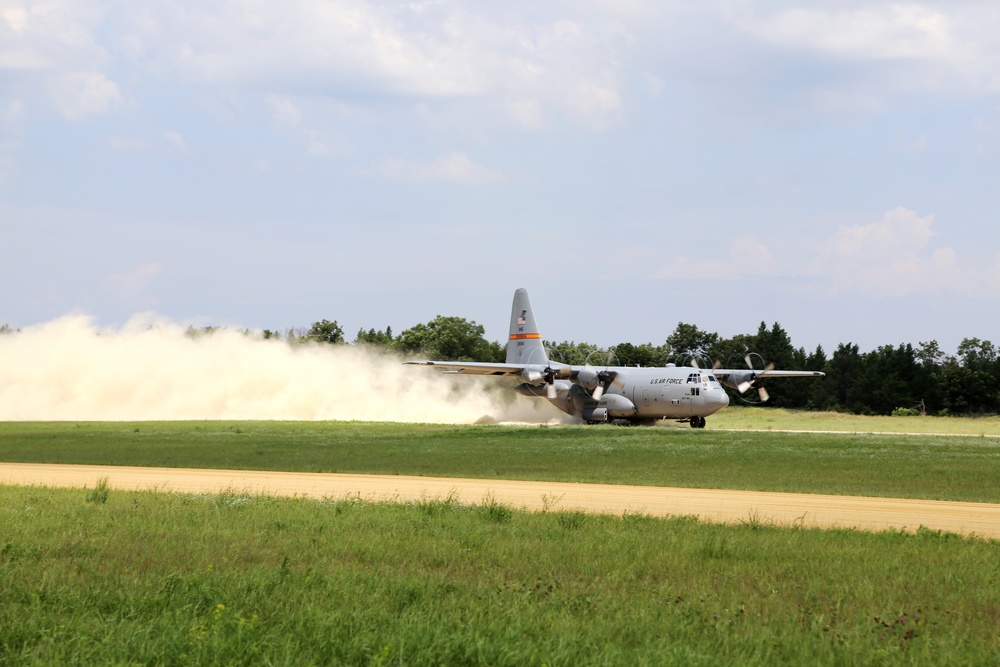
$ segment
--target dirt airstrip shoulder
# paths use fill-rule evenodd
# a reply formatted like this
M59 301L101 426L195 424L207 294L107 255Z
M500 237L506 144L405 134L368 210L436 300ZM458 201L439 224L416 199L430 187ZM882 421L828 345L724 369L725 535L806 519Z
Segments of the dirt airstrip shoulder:
M195 493L239 492L291 497L328 498L360 497L372 501L410 501L452 497L463 503L480 503L488 495L503 503L530 510L579 511L610 514L641 513L653 516L694 515L705 521L725 523L760 522L777 525L825 528L850 528L872 531L891 529L914 531L919 527L984 538L1000 539L1000 504L864 497L554 482L348 474L44 464L0 463L0 484L79 488L93 487L105 479L109 488L121 490L148 490Z

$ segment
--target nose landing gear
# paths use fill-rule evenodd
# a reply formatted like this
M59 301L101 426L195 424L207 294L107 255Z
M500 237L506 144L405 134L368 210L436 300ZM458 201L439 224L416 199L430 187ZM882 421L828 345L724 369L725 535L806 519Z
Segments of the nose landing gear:
M701 429L705 428L706 424L706 417L691 417L689 421L691 428Z

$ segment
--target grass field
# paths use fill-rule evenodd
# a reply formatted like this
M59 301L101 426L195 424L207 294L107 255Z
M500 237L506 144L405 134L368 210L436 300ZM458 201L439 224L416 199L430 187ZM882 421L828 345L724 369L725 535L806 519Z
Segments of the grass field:
M738 526L705 525L689 517L663 520L634 515L611 517L559 512L521 513L488 498L474 507L442 499L404 505L367 503L348 498L312 501L226 493L214 496L109 491L99 485L87 490L0 487L0 664L699 665L994 665L1000 661L1000 543L926 531L873 533L776 528L751 519ZM998 501L999 441L995 438L877 434L864 426L833 435L668 428L457 426L313 422L162 422L154 423L0 423L0 460L507 477ZM732 421L757 417L732 410ZM770 429L801 429L787 422Z
M961 434L1000 437L1000 416L977 417L973 418L961 417L913 417L867 416L833 412L795 411L781 409L732 406L711 418L711 428L774 430L810 430L871 433Z
M922 665L992 665L1000 658L1000 576L996 543L926 532L910 534L778 529L750 522L741 526L704 525L686 517L670 520L561 513L526 514L489 501L473 507L438 501L401 505L370 504L346 499L324 502L225 494L214 496L0 487L0 664L701 665Z
M660 427L646 428L566 426L461 426L347 422L207 422L61 423L0 423L0 460L37 462L422 475L610 483L1000 502L1000 442L999 438L849 433L736 432L723 430Z

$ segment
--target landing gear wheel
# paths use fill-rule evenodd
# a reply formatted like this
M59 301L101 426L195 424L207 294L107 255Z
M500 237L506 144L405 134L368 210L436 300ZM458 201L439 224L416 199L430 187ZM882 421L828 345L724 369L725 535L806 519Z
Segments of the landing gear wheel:
M706 418L702 417L692 417L690 420L690 425L692 428L701 429L705 428L706 424Z

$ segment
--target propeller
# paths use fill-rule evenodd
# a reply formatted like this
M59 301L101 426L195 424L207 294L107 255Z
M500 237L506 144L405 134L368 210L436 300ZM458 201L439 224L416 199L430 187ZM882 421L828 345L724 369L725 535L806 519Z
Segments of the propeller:
M555 384L556 378L569 378L570 368L562 360L562 353L558 348L547 346L543 349L537 349L529 358L529 364L521 374L522 379L529 384L536 385L543 382L546 386L546 397L554 400L558 395L558 389Z
M618 372L609 369L620 364L614 351L602 351L596 350L588 354L584 364L585 368L578 373L578 383L585 387L594 387L591 396L594 400L600 400L612 384L621 385L615 382ZM596 370L591 363L596 354L598 366L604 365L604 370Z
M681 363L677 365L682 366L689 366L696 369L708 368L710 367L714 369L720 367L719 362L712 363L711 358L706 355L695 352L687 355L681 358Z
M774 369L774 363L765 364L763 358L758 353L750 352L744 357L744 361L750 372L741 376L743 380L737 384L737 389L741 395L745 393L752 388L756 388L760 401L747 401L750 402L758 402L762 403L769 400L769 395L762 384L765 378L758 374ZM759 371L755 365L756 360L756 365L762 367Z
M546 345L544 349L549 362L544 372L544 379L547 385L546 390L547 399L554 400L558 394L558 390L554 383L557 377L565 377L568 372L563 359L563 355L559 348ZM560 368L554 369L551 362L555 359Z
M554 383L556 375L556 371L549 365L543 373L543 377L546 383L546 394L548 399L552 400L556 398L558 394L558 391Z

